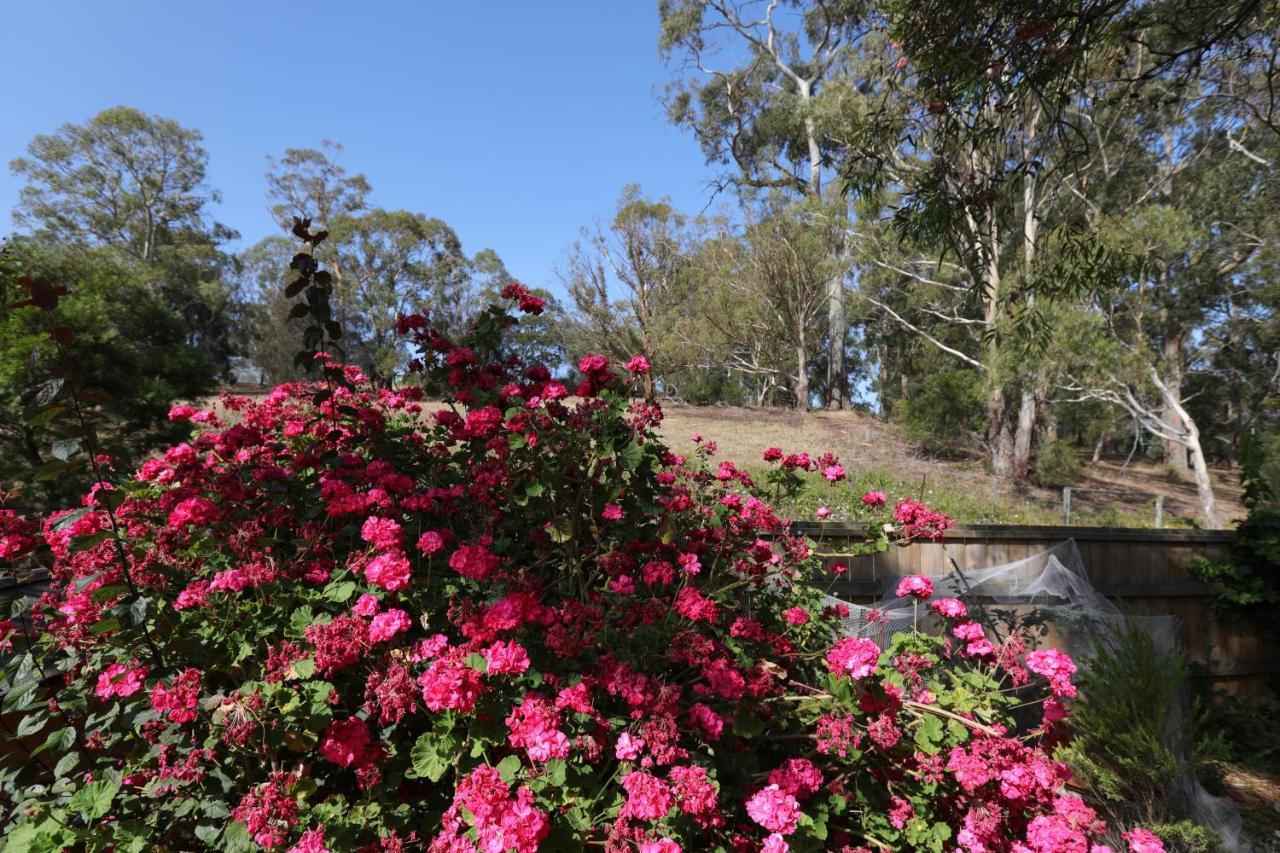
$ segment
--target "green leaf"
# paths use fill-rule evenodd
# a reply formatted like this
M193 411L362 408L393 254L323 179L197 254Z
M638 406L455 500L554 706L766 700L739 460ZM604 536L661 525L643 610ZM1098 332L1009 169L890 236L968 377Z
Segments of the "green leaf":
M945 728L941 719L934 714L928 714L921 719L914 733L915 742L922 752L931 755L937 754L941 748L941 743L945 735Z
M552 525L547 531L549 537L553 542L562 543L569 541L573 536L573 525L571 520L567 517L561 516L554 521Z
M635 470L643 459L644 455L644 448L634 441L627 444L619 455L619 459L628 470Z
M323 595L326 600L337 603L342 603L350 599L357 587L353 581L344 581L331 583L325 588Z
M221 831L218 827L203 824L195 826L194 833L196 838L206 845L212 846L217 839Z
M288 673L289 680L307 679L314 675L316 668L315 662L312 658L308 657L293 662L290 667Z
M74 767L78 764L80 756L78 752L67 752L56 764L54 770L54 775L59 778L67 776ZM73 739L74 737L74 730L67 729L66 731L70 731Z
M523 763L519 757L513 754L505 757L498 763L497 768L503 781L509 784L515 779L523 767Z
M67 461L81 449L82 442L82 438L78 437L53 440L51 447L51 453L57 460Z
M236 821L226 823L223 835L222 846L223 853L246 853L254 849L254 844L245 825Z
M450 762L437 753L436 736L432 733L425 733L418 738L413 747L410 755L414 771L420 776L432 782L438 782L445 774L450 766Z
M26 420L26 424L31 427L38 427L46 425L50 423L66 411L67 407L61 404L53 404L37 408Z
M21 738L26 737L34 734L42 730L49 719L49 715L47 711L41 711L25 715L20 722L16 731L16 737Z
M118 784L108 779L102 779L90 783L76 792L69 801L69 808L81 814L89 821L95 820L105 815L110 810L112 802L119 789Z
M567 768L566 762L562 759L552 759L546 762L545 769L545 777L551 785L557 788L562 787L565 783Z

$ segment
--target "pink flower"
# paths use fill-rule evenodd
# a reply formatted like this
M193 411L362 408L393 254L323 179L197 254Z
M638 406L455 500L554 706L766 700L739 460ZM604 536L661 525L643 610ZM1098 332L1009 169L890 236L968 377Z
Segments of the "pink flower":
M719 610L717 605L714 601L703 596L696 588L689 586L681 589L674 602L674 609L682 616L692 621L703 621L714 624L719 615Z
M602 372L608 368L609 362L605 357L597 354L587 354L582 357L578 363L578 367L579 371L585 374L598 373Z
M601 518L608 520L621 520L624 516L622 506L615 504L607 504L604 508L601 514Z
M872 674L876 667L881 650L874 642L868 639L847 637L838 641L826 655L826 663L830 671L857 680L864 678Z
M634 761L644 749L645 743L644 739L634 737L628 732L624 731L619 737L615 745L615 756L620 760Z
M186 404L179 404L171 407L168 413L168 420L175 421L189 420L200 411L196 407Z
M877 491L869 491L861 496L861 502L867 506L876 507L885 505L887 501L887 497L883 492Z
M128 664L118 663L111 664L99 675L94 692L100 698L127 697L139 691L144 685L147 669L135 659Z
M358 615L368 617L375 615L378 611L380 606L379 598L371 594L365 593L358 598L356 603L352 608L352 613Z
M483 688L479 673L455 655L434 660L426 671L419 675L417 680L422 689L424 703L431 711L454 710L465 712L473 710Z
M181 725L195 720L201 682L201 672L189 666L172 679L171 685L167 687L162 683L156 683L148 694L153 709L168 718L171 722Z
M331 853L326 845L324 835L324 827L322 825L314 829L309 830L302 835L294 846L287 853Z
M390 551L377 555L368 565L365 570L365 577L368 582L381 587L389 591L395 591L409 586L411 571L410 563L402 552Z
M567 758L570 751L570 743L567 737L559 728L562 722L560 712L550 700L536 692L528 692L520 706L514 709L505 721L509 730L508 741L514 748L524 748L531 761L544 762L551 760Z
M830 482L838 482L845 479L846 472L843 466L838 464L834 464L823 468L822 473L823 477Z
M190 525L205 526L217 520L220 516L220 512L214 504L207 499L199 497L192 497L179 502L168 515L168 523L171 528L180 529Z
M650 371L650 365L646 358L642 355L636 355L629 360L625 366L628 371L635 374L646 373Z
M962 619L966 617L967 613L967 609L962 601L952 598L942 598L934 600L930 604L930 609L948 619Z
M783 458L784 454L781 448L777 447L768 447L763 454L763 460L767 462L771 462L779 460Z
M747 800L746 807L748 815L753 821L771 832L787 836L796 830L801 813L798 801L792 795L785 793L777 784L772 784L759 791Z
M417 547L420 552L426 555L431 555L441 550L444 546L445 542L443 536L438 532L430 530L423 533L419 538L417 542Z
M489 406L468 412L466 416L464 429L469 436L476 437L484 437L494 433L502 420L502 413L496 406Z
M765 838L761 848L761 853L788 853L790 849L789 845L781 834L777 833L772 833Z
M696 554L688 553L683 553L676 559L681 568L686 574L695 575L699 574L702 567L701 563Z
M690 720L701 732L704 738L709 741L715 741L719 739L723 731L724 725L724 718L704 703L699 702L694 704L690 711Z
M627 793L628 798L620 813L621 817L642 820L657 820L666 816L672 806L672 793L667 783L647 773L640 771L633 771L622 778L622 784Z
M820 506L815 512L815 516L820 520L828 518L833 513L827 506Z
M784 611L782 615L785 620L792 625L801 626L807 624L811 618L808 612L802 608L798 607L793 607Z
M931 597L933 590L933 585L931 579L923 575L912 575L903 578L899 583L894 594L899 597L912 596L921 599Z
M500 560L483 544L461 546L453 553L449 560L449 565L462 576L476 580L488 580L498 567Z
M639 847L639 853L682 853L682 847L676 842L667 838L663 838L656 841L646 841L641 843Z
M517 641L497 641L482 652L487 664L487 675L520 674L528 670L530 662L527 652Z
M1161 839L1148 830L1140 828L1136 828L1122 835L1123 839L1128 842L1130 853L1165 853L1165 848Z
M908 821L914 816L914 808L910 802L898 796L894 796L891 800L891 804L889 812L890 824L897 829L903 829Z
M319 750L322 756L331 762L345 768L365 764L369 754L371 736L367 723L357 716L331 722L322 736L319 745Z
M405 631L411 626L411 620L408 613L399 609L390 609L373 617L369 627L369 638L371 642L380 642L388 640Z
M1043 649L1031 652L1026 657L1027 668L1049 680L1052 693L1056 697L1074 697L1077 691L1070 678L1076 672L1077 667L1068 655L1056 649Z
M782 791L799 799L804 799L817 792L823 783L823 775L816 765L804 758L793 758L771 771L768 778L769 784L778 786Z
M402 539L402 529L400 524L392 519L370 516L363 524L361 530L362 539L381 549L399 549Z

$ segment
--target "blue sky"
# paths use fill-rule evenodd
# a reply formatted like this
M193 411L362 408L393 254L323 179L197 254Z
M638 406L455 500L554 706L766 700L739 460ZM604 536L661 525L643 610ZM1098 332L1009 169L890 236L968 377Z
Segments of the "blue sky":
M35 134L52 132L65 122L83 122L103 108L124 103L202 130L210 157L209 184L224 195L214 215L241 233L244 246L271 232L262 179L267 156L329 138L345 145L344 166L369 177L377 206L415 210L443 218L457 230L469 254L487 246L498 251L514 274L533 285L553 286L552 267L584 225L611 212L622 185L634 182L694 213L709 201L708 179L714 175L693 137L667 124L654 93L673 74L658 58L656 0L492 2L226 2L20 0L5 9L5 50L0 53L0 79L7 80L0 132L0 233L7 232L20 183L6 168Z

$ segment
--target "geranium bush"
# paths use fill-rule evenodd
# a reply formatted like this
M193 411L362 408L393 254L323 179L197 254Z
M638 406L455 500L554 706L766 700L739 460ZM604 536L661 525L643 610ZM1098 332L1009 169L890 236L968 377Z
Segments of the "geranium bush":
M80 507L33 524L11 514L0 516L0 561L48 560L52 587L36 602L19 602L0 632L13 655L4 673L6 850L430 850L791 851L840 850L1089 851L1105 829L1089 807L1065 791L1066 771L1049 757L1074 690L1067 656L992 637L954 599L933 600L925 577L903 587L948 626L944 636L913 632L881 641L839 636L841 606L824 607L814 584L827 569L760 498L749 476L705 446L690 460L669 452L654 433L662 412L628 394L643 360L617 371L599 356L584 357L575 389L502 356L501 339L514 318L495 305L465 340L445 340L420 316L402 318L422 384L393 391L374 389L351 367L339 383L283 385L259 401L227 396L216 412L178 405L170 416L199 424L196 437L147 462L126 484L97 486ZM869 547L941 530L947 520L915 502L884 506L883 537ZM777 456L781 483L802 463L841 480L839 460ZM503 293L523 312L538 311L538 300L516 284ZM1161 849L1140 829L1129 837L1133 851Z

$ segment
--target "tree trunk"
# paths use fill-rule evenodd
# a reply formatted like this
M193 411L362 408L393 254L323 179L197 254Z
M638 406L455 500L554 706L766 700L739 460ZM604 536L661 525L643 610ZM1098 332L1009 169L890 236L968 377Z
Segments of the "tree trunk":
M989 393L987 402L988 428L987 436L992 473L1002 477L1011 477L1014 473L1014 441L1007 414L1003 389L996 388Z
M1181 399L1183 373L1182 366L1182 337L1170 328L1170 324L1166 323L1162 354L1168 377L1166 383L1175 399ZM1163 462L1168 468L1177 473L1188 473L1188 448L1180 442L1162 438ZM1166 404L1162 410L1161 419L1175 431L1182 431L1187 429L1176 408Z
M1191 458L1191 468L1195 479L1203 524L1208 529L1219 529L1221 525L1217 510L1215 496L1210 475L1199 438L1199 432L1193 421L1186 424L1188 440L1187 449Z
M827 408L833 410L843 410L849 407L848 384L844 345L848 327L845 309L843 274L836 274L829 279L827 285L829 339L828 380L828 393Z
M1021 479L1025 477L1030 467L1032 444L1037 418L1038 407L1035 395L1029 390L1023 390L1021 394L1015 431L1013 441L1013 453L1012 466L1014 479Z
M808 359L803 335L796 347L796 367L797 371L795 385L795 410L800 411L807 411L809 407L809 399L810 393L808 375Z
M1103 429L1095 445L1091 460L1092 464L1096 464L1100 462L1103 451L1106 443L1110 437L1110 429Z

